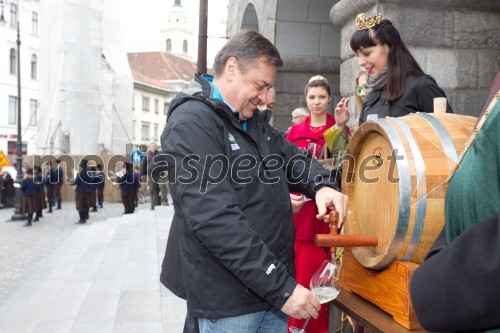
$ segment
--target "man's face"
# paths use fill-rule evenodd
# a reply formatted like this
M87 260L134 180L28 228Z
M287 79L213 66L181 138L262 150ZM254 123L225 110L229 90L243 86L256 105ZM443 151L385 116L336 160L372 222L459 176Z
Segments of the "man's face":
M292 124L296 125L297 124L301 123L305 118L305 116L299 115L297 116L292 116Z
M157 150L157 145L155 143L151 143L153 144L150 144L149 148L150 152L155 153Z
M263 56L248 66L245 73L241 72L239 64L235 58L228 59L223 76L221 79L225 87L222 88L224 100L238 111L240 120L247 120L252 118L254 110L257 109L258 105L267 103L267 93L274 83L276 72L276 66L267 64Z

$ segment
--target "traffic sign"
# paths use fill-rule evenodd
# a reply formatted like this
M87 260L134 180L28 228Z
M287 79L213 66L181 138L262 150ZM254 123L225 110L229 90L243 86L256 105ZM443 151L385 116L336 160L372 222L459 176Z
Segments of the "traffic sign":
M12 166L12 165L5 154L0 149L0 173L2 169L2 168L6 166Z
M12 166L12 165L5 154L0 149L0 167L7 166Z

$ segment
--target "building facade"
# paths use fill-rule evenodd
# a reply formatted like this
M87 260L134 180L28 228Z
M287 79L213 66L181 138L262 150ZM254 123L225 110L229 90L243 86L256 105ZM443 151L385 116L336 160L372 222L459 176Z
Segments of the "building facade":
M278 73L276 81L277 98L274 120L275 127L286 129L290 125L292 109L306 105L303 93L304 87L310 77L317 74L327 77L332 87L334 98L331 105L336 105L340 97L352 95L356 76L360 69L356 58L349 46L349 40L355 28L355 15L364 12L370 17L379 12L386 18L392 21L401 34L402 38L425 72L433 76L445 91L455 112L477 116L484 105L490 84L500 67L500 2L487 0L398 0L370 0L229 0L228 35L232 36L241 29L247 28L259 31L276 45L284 59L285 65Z
M1 14L0 25L0 49L2 53L0 59L0 149L9 157L10 161L14 163L18 130L18 108L19 104L18 93L18 75L20 74L21 99L20 103L21 111L21 133L23 145L23 155L36 153L36 129L39 119L38 109L39 105L39 44L39 0L33 0L1 0L0 5ZM18 65L18 49L17 44L19 28L20 54L20 69Z
M133 97L132 120L133 126L132 143L136 149L143 144L147 145L151 142L157 142L159 145L159 140L165 126L169 106L172 99L179 91L187 87L196 72L196 64L185 57L172 55L166 52L139 52L127 54L134 82Z
M175 0L174 4L167 13L165 20L165 28L161 31L164 38L164 51L171 54L188 57L192 59L195 58L195 50L193 46L196 41L193 34L193 26L192 21L186 10L182 5L181 0Z

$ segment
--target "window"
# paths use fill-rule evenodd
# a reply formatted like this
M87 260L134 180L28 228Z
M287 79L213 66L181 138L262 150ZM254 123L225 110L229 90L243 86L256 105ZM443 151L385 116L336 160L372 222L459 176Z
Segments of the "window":
M133 93L132 104L132 111L136 110L135 109L135 93Z
M147 142L150 140L150 123L143 122L142 125L142 132L141 130L142 138L141 136L142 141Z
M187 55L188 51L188 44L187 40L184 40L183 43L183 54L186 55Z
M9 124L14 125L17 123L17 116L18 100L16 96L9 96L9 107L8 122Z
M135 136L136 130L135 132L136 126L136 122L137 121L133 120L132 136L133 141L134 140L136 139L136 134Z
M29 125L32 126L36 126L37 124L37 113L38 101L34 99L30 99L30 116Z
M34 53L31 58L31 78L32 80L36 80L37 78L37 57Z
M10 68L9 73L12 75L16 75L17 71L17 54L15 49L11 47L10 52Z
M10 6L10 27L15 28L17 28L17 18L18 18L17 14L18 8L16 3L12 3L11 1Z
M171 53L171 45L172 47L171 39L167 39L166 42L166 51L167 53Z
M34 36L38 36L38 13L34 12L32 12L32 35Z
M149 97L147 97L143 96L142 99L142 110L145 111L149 111L150 109L150 101Z
M155 124L154 127L154 136L153 140L156 141L158 141L158 124Z
M154 101L154 106L155 110L154 110L156 114L159 114L159 101L160 100L156 99Z
M165 102L164 105L164 115L167 115L168 114L169 104L170 103Z

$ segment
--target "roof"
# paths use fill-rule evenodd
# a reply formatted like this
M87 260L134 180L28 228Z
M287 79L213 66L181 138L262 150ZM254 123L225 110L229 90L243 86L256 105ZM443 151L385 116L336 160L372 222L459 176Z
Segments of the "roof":
M190 82L197 71L197 64L194 62L182 57L173 55L165 52L136 52L136 53L127 53L129 63L134 80L148 84L158 85L160 87L167 89L173 89L174 87L167 82L169 81L181 81Z

